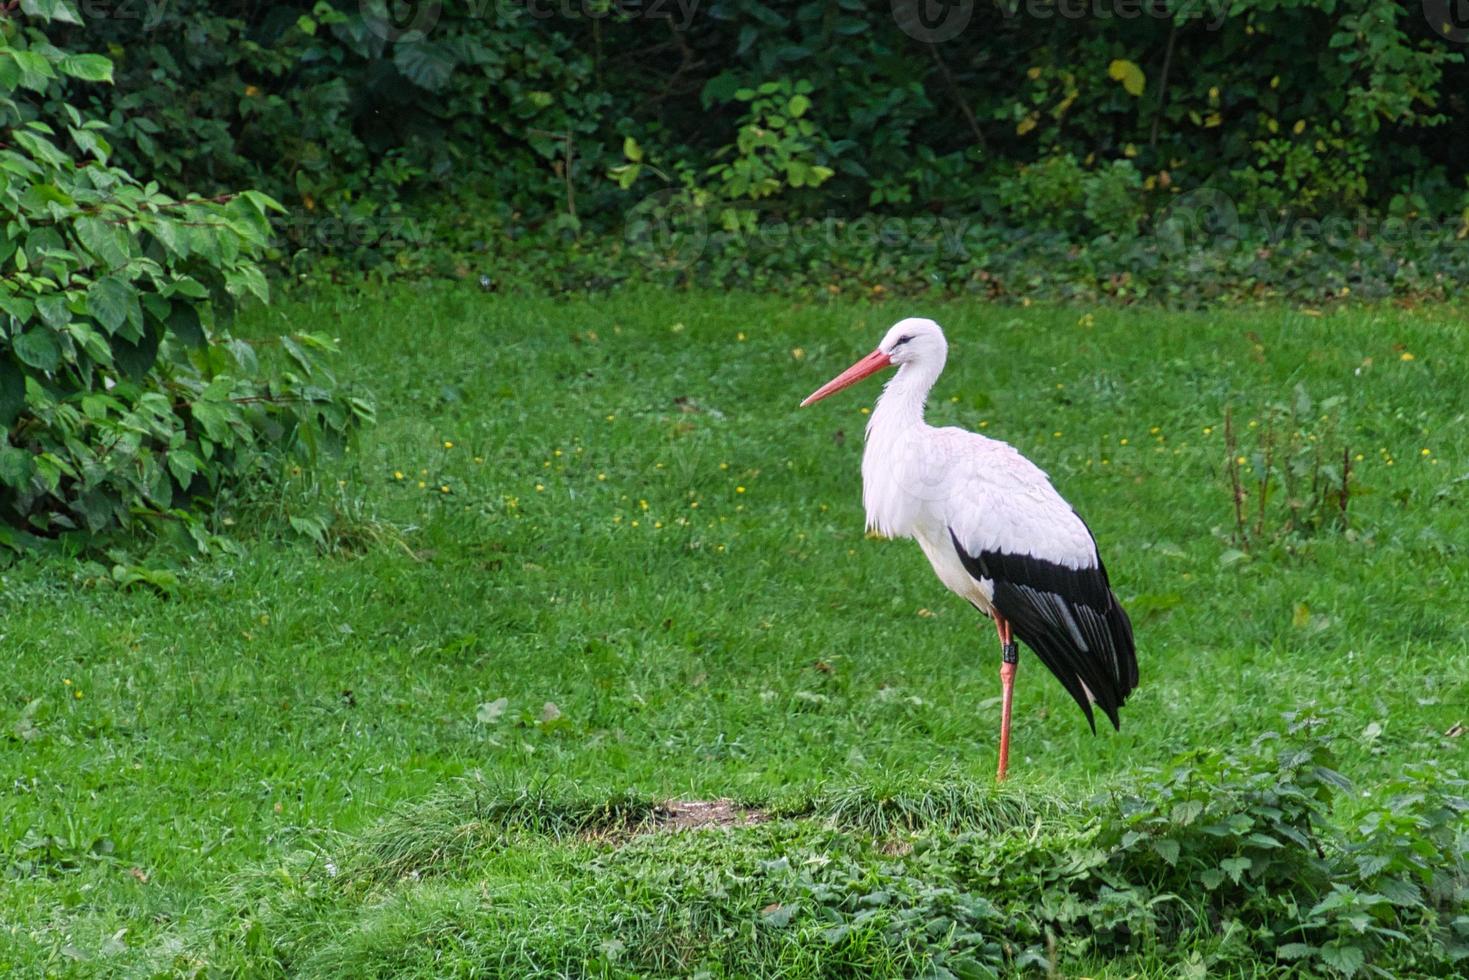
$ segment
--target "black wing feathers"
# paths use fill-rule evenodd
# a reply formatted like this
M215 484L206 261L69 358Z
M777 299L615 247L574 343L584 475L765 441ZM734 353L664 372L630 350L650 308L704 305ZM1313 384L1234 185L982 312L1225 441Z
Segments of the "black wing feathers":
M1118 710L1139 680L1131 622L1111 591L1105 567L1075 569L1029 555L990 551L969 555L951 530L951 538L962 562L972 576L993 582L993 605L1011 625L1014 634L1035 653L1079 704L1094 732L1093 698L1116 728L1120 728Z

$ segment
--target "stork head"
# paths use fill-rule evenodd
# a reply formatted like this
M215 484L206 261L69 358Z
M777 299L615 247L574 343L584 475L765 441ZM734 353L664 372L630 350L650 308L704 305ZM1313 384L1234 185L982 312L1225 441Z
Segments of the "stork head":
M885 335L876 349L810 395L801 404L802 408L851 385L885 368L910 364L921 366L936 377L943 367L947 354L947 344L939 325L930 318L906 318L893 325Z
M941 367L947 355L947 344L942 331L934 320L923 318L906 318L896 323L887 333L879 344L877 350L886 354L893 366L911 362L918 363L937 362Z

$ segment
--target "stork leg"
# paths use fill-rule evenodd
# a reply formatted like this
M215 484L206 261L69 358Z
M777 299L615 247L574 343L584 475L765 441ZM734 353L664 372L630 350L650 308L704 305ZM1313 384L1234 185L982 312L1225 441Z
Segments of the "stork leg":
M1008 621L996 613L995 622L1002 647L1002 663L1000 669L1000 674L1002 685L1002 711L998 766L996 778L998 782L1004 781L1007 776L1014 679L1018 663L1018 651L1012 636L1011 627Z

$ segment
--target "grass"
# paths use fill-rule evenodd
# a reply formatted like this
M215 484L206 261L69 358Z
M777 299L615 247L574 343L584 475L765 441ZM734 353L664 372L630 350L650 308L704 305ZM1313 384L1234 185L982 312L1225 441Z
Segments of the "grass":
M307 324L342 338L345 373L377 394L381 423L354 452L230 512L241 553L181 564L173 592L109 587L83 565L36 559L0 571L0 636L11 667L1 675L0 969L23 974L282 969L321 975L613 972L634 947L647 971L687 969L714 938L785 974L910 972L916 947L859 930L835 953L762 933L761 862L783 853L824 854L859 877L893 875L893 839L945 840L1067 822L1081 801L1194 746L1241 746L1303 708L1326 717L1362 808L1411 762L1457 767L1465 743L1443 734L1469 715L1468 451L1462 395L1469 359L1465 317L1449 307L1337 309L1323 318L1271 307L1200 314L939 303L922 309L841 303L800 306L756 296L650 293L568 302L487 295L461 285L301 295L249 316L254 333ZM914 312L937 317L950 335L951 359L929 417L1008 440L1037 461L1090 522L1137 629L1142 681L1117 733L1092 737L1075 705L1031 657L1021 657L1010 785L993 791L998 659L991 631L935 580L914 544L863 540L858 465L871 384L800 412L795 403L870 347L893 320ZM1280 535L1238 548L1221 430L1227 408L1241 433L1301 385L1316 399L1342 396L1340 431L1356 461L1348 531ZM776 819L725 833L635 834L661 800L731 798L769 810ZM291 515L327 518L333 547L322 552L288 529ZM1172 976L1177 965L1145 959L1108 966L1078 955L1074 968Z

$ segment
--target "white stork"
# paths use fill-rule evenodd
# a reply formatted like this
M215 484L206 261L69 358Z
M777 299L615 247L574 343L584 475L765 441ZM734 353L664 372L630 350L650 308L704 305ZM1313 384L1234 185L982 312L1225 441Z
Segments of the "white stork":
M1077 701L1095 733L1094 704L1119 728L1118 710L1139 680L1131 623L1115 597L1089 527L1053 487L1045 473L1008 444L954 427L934 428L924 421L925 402L947 359L947 343L937 322L913 317L894 324L875 350L803 400L803 408L891 365L899 368L880 396L868 424L862 465L864 505L868 529L886 537L915 538L944 585L994 620L1002 647L1002 708L997 780L1007 773L1013 686L1018 655L1013 638L1024 641Z

